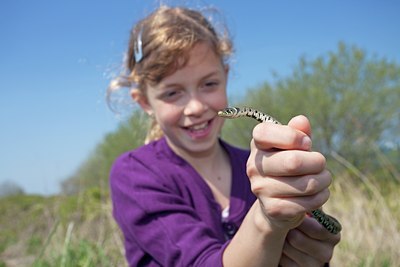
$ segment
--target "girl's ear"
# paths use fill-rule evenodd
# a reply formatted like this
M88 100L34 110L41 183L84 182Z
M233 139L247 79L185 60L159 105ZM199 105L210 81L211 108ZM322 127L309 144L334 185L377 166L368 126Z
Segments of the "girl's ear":
M153 114L153 110L150 104L149 103L147 98L140 90L136 89L132 89L131 91L131 95L132 99L140 105L140 106L148 115L152 115Z
M227 63L224 67L225 73L227 77L229 73L229 66Z

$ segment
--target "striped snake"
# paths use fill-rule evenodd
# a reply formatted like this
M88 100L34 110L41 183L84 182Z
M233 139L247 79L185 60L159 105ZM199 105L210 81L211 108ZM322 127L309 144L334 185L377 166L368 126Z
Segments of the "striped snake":
M219 117L227 118L231 119L241 117L249 117L254 119L260 122L269 122L277 124L282 124L272 117L257 110L252 108L247 108L229 107L218 112ZM333 234L337 234L341 231L342 227L338 220L331 216L326 214L320 209L316 209L311 212L312 217L316 219L323 227Z

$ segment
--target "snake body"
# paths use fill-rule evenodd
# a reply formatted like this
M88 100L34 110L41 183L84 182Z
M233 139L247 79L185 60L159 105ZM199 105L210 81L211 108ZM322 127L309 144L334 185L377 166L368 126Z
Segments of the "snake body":
M246 107L242 108L234 107L230 107L217 112L220 117L232 119L242 117L249 117L254 119L260 122L268 122L277 124L281 124L279 121L268 115L255 109ZM321 209L311 210L312 217L316 219L323 227L333 234L337 234L341 231L342 227L338 220L331 216L326 214Z

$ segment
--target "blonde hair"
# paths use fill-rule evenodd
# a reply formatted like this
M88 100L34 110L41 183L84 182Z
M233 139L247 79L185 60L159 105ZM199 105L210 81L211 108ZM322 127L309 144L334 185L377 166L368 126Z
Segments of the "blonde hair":
M145 97L147 85L155 85L163 79L177 70L185 66L188 60L188 52L197 44L201 42L205 42L209 44L219 58L220 57L223 64L227 65L228 60L233 51L233 47L226 26L218 33L209 20L199 11L181 7L172 7L162 6L147 17L138 22L131 32L126 61L126 71L111 82L108 91L108 100L110 100L110 94L120 88L125 87L140 90ZM153 117L145 142L146 143L158 139L163 136L162 130L158 125ZM135 49L141 49L141 58L135 58Z

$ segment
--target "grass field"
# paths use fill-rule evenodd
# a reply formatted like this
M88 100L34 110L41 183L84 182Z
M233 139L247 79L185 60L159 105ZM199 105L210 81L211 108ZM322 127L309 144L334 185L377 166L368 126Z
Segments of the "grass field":
M60 196L48 197L24 195L7 197L0 200L0 267L31 266L39 267L94 266L126 266L124 255L123 242L118 229L111 215L111 206L107 189L92 188L77 196ZM400 251L397 246L400 242L400 203L398 199L400 192L400 176L394 169L387 166L382 166L384 178L365 175L362 171L357 169L340 156L333 154L337 165L342 168L335 167L334 181L331 187L331 198L324 207L325 211L339 219L343 226L342 239L335 251L331 266L400 266Z

